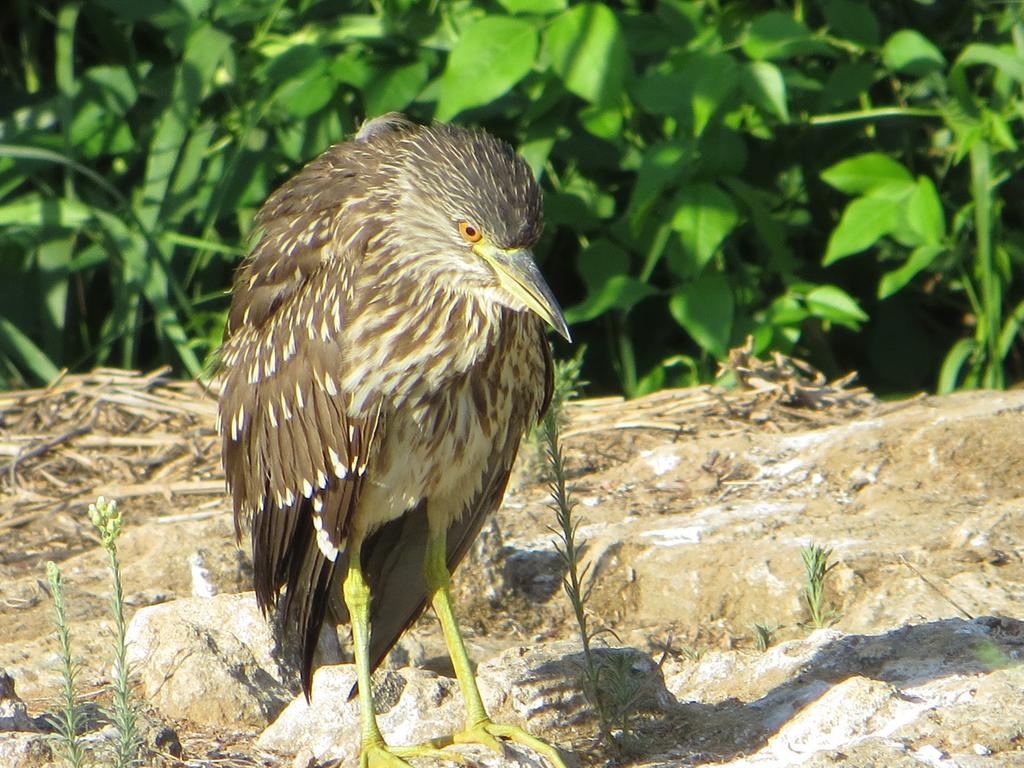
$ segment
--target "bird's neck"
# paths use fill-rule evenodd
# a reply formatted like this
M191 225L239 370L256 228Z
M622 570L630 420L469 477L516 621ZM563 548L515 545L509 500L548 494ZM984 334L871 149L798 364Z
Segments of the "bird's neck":
M417 395L417 388L437 389L452 379L461 377L481 363L489 352L501 347L502 338L523 321L519 314L477 292L460 288L457 281L424 284L417 279L393 275L388 279L377 278L369 290L355 292L369 297L352 320L350 340L353 347L374 349L382 363L369 375L352 373L344 388L352 392L357 411L361 402L371 402L374 392L387 391L395 402Z

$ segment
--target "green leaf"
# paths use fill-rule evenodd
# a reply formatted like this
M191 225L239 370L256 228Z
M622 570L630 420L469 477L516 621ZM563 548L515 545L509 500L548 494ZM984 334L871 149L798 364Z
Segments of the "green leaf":
M675 211L671 221L671 228L679 233L681 243L688 260L687 269L682 273L683 277L698 274L710 260L720 245L737 224L739 216L732 198L716 186L704 182L687 186L675 199Z
M517 149L518 153L526 160L534 175L539 180L543 176L545 164L555 144L555 138L546 136L541 138L525 141L519 144Z
M855 62L839 62L829 73L818 98L818 110L823 112L855 105L872 86L878 78L875 66L870 61L857 61Z
M54 47L54 78L59 92L69 100L78 91L78 84L75 77L75 51L74 47L77 22L82 6L76 3L67 3L60 8L57 14L57 28ZM62 105L66 106L69 101L63 100Z
M877 188L895 182L913 182L913 176L904 166L882 153L871 152L852 157L835 164L821 173L821 178L831 186L850 195L857 195L873 191Z
M692 96L691 103L693 118L693 136L700 137L716 110L728 101L737 87L740 79L739 67L734 58L726 54L711 54L694 58L689 62L688 73L691 79Z
M628 310L640 301L656 293L656 289L634 277L619 274L610 278L595 292L591 294L582 302L565 311L566 322L571 325L590 320L611 309Z
M830 237L823 261L825 267L841 259L864 250L875 244L879 239L892 232L900 224L901 210L899 206L890 200L870 197L861 197L851 202L846 208L839 223Z
M1016 152L1018 148L1018 144L1006 119L1001 115L992 111L986 110L985 117L991 132L991 135L1000 146L1004 149L1011 152ZM1016 116L1010 119L1016 119Z
M176 70L170 97L158 119L146 161L145 180L140 193L141 202L137 207L137 219L146 231L152 232L157 228L163 203L177 160L190 128L193 110L213 84L215 71L224 58L231 56L232 37L206 23L193 29L187 39L184 55Z
M363 92L367 116L377 116L392 111L400 111L406 108L421 92L429 77L429 70L426 63L420 61L392 69L385 69L372 77Z
M105 155L126 153L134 149L134 140L128 125L124 120L108 110L100 102L90 101L83 104L77 109L71 121L68 133L71 142L78 150L76 154L81 158L93 158Z
M94 92L107 110L122 117L136 103L138 96L136 84L128 70L124 67L104 66L95 66L87 70L81 78L82 90L83 94Z
M743 89L753 103L765 112L774 116L784 122L789 122L786 85L781 71L775 64L765 61L753 61L745 65L741 72L740 82Z
M877 18L870 5L859 0L819 0L824 14L826 22L834 33L867 46L876 47L879 42L879 26Z
M681 183L687 181L683 171L695 161L694 144L675 141L664 141L653 145L644 153L642 163L632 193L629 205L630 222L634 228L639 227L644 216L666 187L674 182Z
M895 294L908 284L917 274L928 267L941 255L947 250L944 246L936 244L922 245L914 249L904 263L899 268L886 272L880 279L877 291L878 299L883 300Z
M956 61L955 68L961 69L967 66L979 64L987 64L1020 84L1024 84L1024 57L1010 49L1004 50L991 44L975 43L966 47Z
M299 42L289 47L276 51L262 68L264 78L271 83L277 83L298 78L304 75L323 71L326 66L338 66L350 71L354 67L349 56L344 55L335 60L327 61L318 47L306 42ZM344 78L338 77L342 82Z
M1011 353L1010 352L1018 338L1024 325L1024 301L1022 301L1009 313L1000 333L997 347L1001 360Z
M669 308L673 317L687 332L700 347L719 359L726 357L731 335L735 301L727 277L717 273L710 273L676 291L669 301Z
M715 111L727 104L738 86L740 79L739 67L734 58L726 54L697 52L679 58L672 72L657 72L643 77L637 84L635 95L637 102L649 113L659 115L673 115L692 120L692 134L697 138L703 133Z
M601 238L593 241L577 256L577 270L587 287L589 292L595 292L614 276L626 273L629 269L629 257L625 250L609 240Z
M882 58L886 67L892 71L908 73L917 76L922 76L934 71L943 71L948 63L937 47L917 31L912 29L903 29L892 34L885 43L882 52Z
M962 338L957 341L948 352L942 364L936 389L938 394L947 394L953 392L956 388L963 368L979 351L978 341L971 338Z
M79 201L62 198L44 197L31 192L0 206L0 226L51 227L55 228L78 229L93 219L93 208Z
M946 232L946 225L941 200L931 179L922 175L918 179L915 189L908 199L906 208L907 220L911 230L920 237L923 244L935 244L940 242L944 239Z
M465 29L448 58L446 67L440 81L440 94L435 115L438 120L449 120L465 110L490 103L506 93L530 72L536 57L538 45L537 33L532 25L524 20L499 16L489 16L481 19Z
M602 3L583 3L567 10L552 21L544 36L545 48L553 70L562 80L567 90L589 102L604 106L617 102L621 92L629 63L624 39L615 13Z
M654 115L675 115L685 112L691 106L692 84L687 73L674 71L665 73L657 72L644 76L637 81L633 95L639 105L648 113Z
M568 223L575 231L599 225L600 220L612 216L616 209L616 200L596 181L579 174L573 174L567 179L563 178L562 191L545 198L546 204L549 198L555 209L562 207L562 213L570 216L568 220L563 219L563 223Z
M59 370L40 348L13 323L4 317L0 315L0 348L5 350L19 363L34 374L41 382L48 383L54 380L59 374Z
M193 204L199 196L198 186L208 163L208 153L210 145L217 131L217 127L211 123L206 123L195 126L181 153L175 173L175 177L170 188L170 197L186 200Z
M611 141L616 141L622 132L623 118L622 108L617 107L602 107L595 105L589 105L581 110L578 114L581 124L588 132L597 137Z
M766 319L773 326L777 328L792 327L798 327L810 316L806 305L794 291L788 291L784 294L776 298L769 308Z
M564 10L567 6L567 0L499 0L500 5L510 14L529 14L546 15Z
M805 298L808 308L813 315L836 323L855 330L859 329L860 323L869 319L856 301L844 291L836 286L830 285L823 285L815 288L808 293Z
M815 39L807 26L781 11L771 11L757 17L750 25L742 44L742 50L750 58L755 60L768 59L788 59L800 55L825 52L829 51L829 46Z
M334 96L337 81L326 71L326 66L321 66L320 71L287 82L274 93L274 101L291 117L301 119L308 118L328 105Z
M350 49L331 59L328 64L328 70L337 82L351 85L361 91L365 91L367 85L378 73L379 68L368 61L359 49ZM368 98L368 94L364 93L364 98Z
M700 367L698 363L693 357L686 355L673 355L657 363L645 374L638 381L632 396L638 397L655 392L668 386L677 387L692 387L700 384ZM674 374L670 380L668 375L671 370Z
M43 306L39 309L45 309L47 322L43 325L43 341L45 349L60 356L67 340L66 327L70 269L73 257L76 233L71 233L47 240L39 245L36 254L41 280Z

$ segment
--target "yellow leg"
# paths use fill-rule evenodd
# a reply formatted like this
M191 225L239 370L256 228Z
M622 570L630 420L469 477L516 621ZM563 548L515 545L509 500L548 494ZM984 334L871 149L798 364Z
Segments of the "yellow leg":
M350 615L360 704L361 735L360 768L412 768L402 757L439 757L443 759L462 761L461 757L441 750L434 745L403 747L391 747L385 742L377 724L373 699L369 653L370 630L369 617L370 590L362 571L360 559L361 542L352 537L355 543L350 546L348 571L343 585L343 596Z
M488 746L502 755L504 751L498 737L526 746L546 758L556 768L566 768L563 760L555 748L516 726L497 724L490 719L483 704L468 655L452 608L450 596L450 577L446 561L446 534L443 530L440 534L432 534L428 540L425 565L426 583L432 606L440 623L449 653L464 699L467 712L466 729L448 738L434 741L435 746L462 743L475 743Z

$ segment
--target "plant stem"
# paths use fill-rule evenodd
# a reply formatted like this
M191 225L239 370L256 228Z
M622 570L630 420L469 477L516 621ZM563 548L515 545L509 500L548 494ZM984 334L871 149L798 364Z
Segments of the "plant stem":
M902 107L880 107L876 108L813 116L806 119L811 126L829 125L853 122L893 118L919 117L928 118L942 118L941 112L935 109Z
M100 532L102 545L107 554L112 583L111 606L115 627L113 642L114 668L114 679L112 685L112 706L111 717L117 733L117 742L115 748L115 765L119 768L129 768L138 764L141 747L141 738L138 730L136 713L131 700L126 638L127 626L124 610L124 598L116 542L122 528L122 519L115 502L100 497L96 504L90 506L89 512L92 522Z
M598 714L600 731L607 743L612 743L610 721L600 686L600 673L590 645L591 634L585 610L586 595L581 584L586 570L579 567L579 544L576 538L578 523L573 517L574 504L566 484L564 458L559 437L558 416L550 408L544 419L544 436L550 473L549 488L558 525L557 532L561 541L556 547L566 567L566 574L563 578L563 586L574 612L584 657L585 692Z
M72 768L79 768L84 765L84 754L82 746L77 737L80 723L80 717L77 707L76 684L76 669L72 655L71 636L67 618L61 571L53 561L48 561L46 567L49 584L54 602L58 641L60 650L62 683L58 711L53 718L59 750Z

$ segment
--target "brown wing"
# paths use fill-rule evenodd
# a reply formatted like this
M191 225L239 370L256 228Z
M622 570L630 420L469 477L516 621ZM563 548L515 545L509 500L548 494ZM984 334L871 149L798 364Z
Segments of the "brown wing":
M218 420L226 478L233 501L236 534L251 526L255 591L264 612L280 601L285 626L297 634L302 647L301 679L308 695L314 650L331 596L330 589L336 568L342 566L349 519L356 507L366 467L372 460L386 421L380 400L353 414L338 382L345 365L343 339L348 313L355 310L348 290L365 251L365 242L375 234L369 199L359 196L372 181L354 171L373 166L350 155L363 151L350 144L334 147L299 173L267 202L257 219L260 234L249 258L239 269L221 355L224 381Z
M364 568L372 588L370 657L372 670L377 667L397 641L426 608L427 599L423 568L428 530L425 502L411 512L379 529L364 545ZM486 521L501 504L525 426L529 423L530 415L522 414L518 421L523 427L510 429L504 445L495 446L480 491L461 518L449 526L447 533L447 567L452 573L462 561ZM538 421L543 418L550 403L554 371L550 348L542 326L537 323L538 340L544 351L544 390Z

